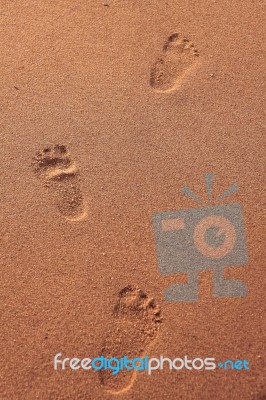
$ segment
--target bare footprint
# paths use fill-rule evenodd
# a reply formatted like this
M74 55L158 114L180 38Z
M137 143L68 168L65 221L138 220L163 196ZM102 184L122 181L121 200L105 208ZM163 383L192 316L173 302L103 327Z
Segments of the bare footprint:
M178 33L174 33L167 40L163 48L163 53L161 57L157 59L151 70L150 80L150 84L153 89L159 92L169 92L177 89L187 74L197 63L199 54L192 43L188 39L180 37Z
M61 214L68 220L74 221L83 219L87 215L79 181L79 173L76 165L72 160L66 146L64 145L56 145L52 148L46 148L42 151L37 153L33 160L33 167L36 174L50 191L50 195L57 206Z
M112 320L110 322L110 327L107 333L106 338L102 350L102 355L108 358L114 357L119 359L126 356L130 359L145 356L145 353L152 342L156 337L161 321L161 314L160 309L156 304L154 299L148 297L146 293L134 286L127 286L119 292L118 300L113 310ZM136 370L131 371L125 370L119 371L117 375L113 375L109 369L106 370L102 369L99 372L99 380L106 390L114 394L122 393L128 391L132 386L136 378Z

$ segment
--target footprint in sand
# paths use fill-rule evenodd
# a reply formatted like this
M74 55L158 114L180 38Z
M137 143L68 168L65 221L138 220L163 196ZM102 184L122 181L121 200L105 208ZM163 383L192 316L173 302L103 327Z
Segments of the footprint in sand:
M110 322L110 327L107 333L105 341L103 345L101 354L107 358L115 357L119 359L126 356L130 359L145 356L150 345L156 337L162 320L160 309L156 304L154 299L148 297L146 293L134 286L127 286L119 292L118 300L113 310L112 319ZM114 394L122 393L128 391L132 386L136 378L137 370L130 371L126 370L119 371L117 375L113 375L109 369L106 370L102 369L99 372L99 378L101 383L106 390Z
M177 89L185 77L192 68L194 68L197 63L199 54L192 43L188 39L180 37L178 33L174 33L169 37L164 46L162 56L158 58L151 69L150 84L153 89L159 92L169 92Z
M51 148L46 148L42 151L37 153L33 160L33 167L36 174L50 191L50 195L57 206L61 214L68 220L75 221L83 219L86 215L86 211L79 181L79 173L76 164L72 160L66 146L64 145L57 145Z

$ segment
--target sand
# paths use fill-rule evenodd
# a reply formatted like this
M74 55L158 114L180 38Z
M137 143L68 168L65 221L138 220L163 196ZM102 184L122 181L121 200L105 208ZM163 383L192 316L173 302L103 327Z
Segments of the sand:
M1 385L0 398L4 400L23 399L195 399L265 399L265 271L263 218L265 214L264 188L265 140L263 103L265 90L263 86L265 35L265 15L262 2L199 0L195 1L100 1L2 0L0 9L1 151ZM212 271L200 272L199 302L165 302L164 290L167 286L186 281L186 274L165 276L159 273L156 255L152 218L153 213L197 207L194 201L182 195L181 188L186 184L205 199L204 175L207 171L215 173L214 199L236 181L241 189L224 203L242 203L249 261L246 266L226 268L225 275L244 281L248 288L248 296L241 298L217 298L212 295ZM53 370L53 358L59 352L65 357L92 357L130 354L136 356L147 354L151 357L214 357L218 359L247 359L250 363L250 370L181 371L157 370L150 376L144 372L123 374L112 381L109 375L89 371Z

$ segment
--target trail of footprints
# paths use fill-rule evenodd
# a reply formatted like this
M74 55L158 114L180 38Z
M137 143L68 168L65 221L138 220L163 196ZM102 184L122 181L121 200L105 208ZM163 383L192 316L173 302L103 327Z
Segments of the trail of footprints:
M120 358L126 356L131 359L143 356L157 336L162 321L160 309L153 299L140 289L134 286L128 286L120 291L112 316L105 340L103 344L101 354L106 357ZM38 152L33 160L34 172L47 188L61 215L71 221L82 220L86 215L86 208L80 185L79 171L68 150L65 145L56 145ZM151 69L150 84L155 91L162 92L169 92L178 88L183 79L196 63L199 53L191 42L175 33L169 37L163 48L163 54L156 61ZM137 371L122 370L116 375L112 375L111 370L99 370L99 379L104 388L114 394L126 392L131 388L136 378Z
M120 291L117 301L113 310L112 317L110 321L110 326L107 332L106 338L101 350L101 355L109 358L114 357L119 359L125 356L131 359L143 356L157 336L160 325L162 321L160 308L153 299L149 297L144 291L134 286L129 285ZM99 379L105 390L114 394L122 393L128 391L133 385L138 371L121 370L117 375L112 375L111 371L103 369L99 371Z
M162 92L170 92L177 89L183 81L185 77L197 63L198 59L199 53L189 39L181 37L178 33L173 33L167 40L163 47L162 55L156 60L151 70L150 79L150 85L155 91Z
M86 209L85 204L80 186L80 181L79 172L75 162L72 159L66 146L64 145L56 145L53 147L46 148L42 151L37 153L33 160L33 165L34 171L38 177L48 189L51 197L62 216L71 221L75 221L83 219L86 215Z

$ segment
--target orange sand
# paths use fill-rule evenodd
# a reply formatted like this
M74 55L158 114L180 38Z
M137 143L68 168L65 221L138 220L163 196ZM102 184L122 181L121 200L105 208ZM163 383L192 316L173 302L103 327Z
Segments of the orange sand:
M265 399L265 308L264 209L263 196L265 152L263 100L265 91L262 84L264 70L263 51L265 46L263 2L201 0L191 1L103 1L2 0L0 8L1 30L0 50L1 108L1 356L2 360L0 398L4 400L59 399L130 399L145 400L193 399L197 400L228 399ZM156 212L195 207L194 202L180 194L181 187L186 183L204 197L204 175L207 170L216 174L215 197L236 180L241 190L227 201L240 202L243 206L249 258L247 267L228 268L226 275L243 280L249 288L249 296L241 299L217 299L212 296L210 271L200 274L200 299L198 303L165 303L163 291L167 286L185 280L184 276L161 276L158 271L151 215ZM175 358L179 356L245 359L250 361L251 371L194 371L137 373L132 382L119 382L120 395L111 394L95 372L53 371L53 356L60 352L66 357L97 357L108 342L107 354L117 350L113 326L118 329L123 351ZM63 165L74 168L65 174L69 182L59 173L58 187L46 173L58 174L51 166L37 174L32 162L38 151L61 144L67 147L71 160ZM118 318L112 311L120 305L119 292L129 285L139 297L138 287L142 290L145 306L134 296ZM156 312L160 313L162 320L154 322ZM154 308L149 309L151 298L155 299Z

